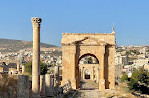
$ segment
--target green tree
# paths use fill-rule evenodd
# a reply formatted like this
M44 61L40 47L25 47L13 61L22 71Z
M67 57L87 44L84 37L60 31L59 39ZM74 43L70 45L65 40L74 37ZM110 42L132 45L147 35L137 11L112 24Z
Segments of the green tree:
M130 90L132 90L133 88L133 90L141 92L141 93L146 92L146 89L147 87L140 85L143 84L149 85L149 72L142 67L142 68L137 69L133 69L133 71L132 76L128 85Z
M29 62L25 64L26 70L28 72L30 73L28 74L32 74L32 62Z
M131 79L136 80L134 81L139 81L141 83L145 83L147 86L149 83L149 72L142 67L143 68L135 69L134 68L134 73L133 71Z
M128 81L128 75L125 73L124 72L122 78L121 76L121 81L124 82L124 81Z
M47 68L47 64L46 64L42 62L40 62L40 73L41 75L45 75L46 74L48 69Z
M132 53L139 55L141 53L139 51L135 50L131 50Z
M92 58L90 57L88 58L87 59L88 64L93 64Z
M126 54L127 56L131 54L131 52L130 51L126 51Z
M128 50L130 51L126 51L126 54L127 56L131 54L132 53L137 54L135 55L139 55L140 53L140 52L136 50Z
M40 73L41 75L45 75L46 74L48 69L47 68L47 64L46 64L42 62L40 62ZM30 73L28 74L32 74L32 62L28 62L25 66L26 67L26 71Z

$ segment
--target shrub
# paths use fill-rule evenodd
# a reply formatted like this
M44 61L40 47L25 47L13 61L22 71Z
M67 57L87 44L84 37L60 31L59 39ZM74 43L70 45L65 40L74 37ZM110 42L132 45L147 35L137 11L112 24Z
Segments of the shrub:
M47 64L46 64L42 62L40 62L40 73L41 75L45 75L46 74L48 69L47 68ZM26 67L26 71L30 73L28 74L32 74L32 62L28 62L25 66Z
M124 81L128 81L128 75L125 73L124 72L122 78L121 76L121 81L124 82Z
M140 91L138 92L142 93L146 93L146 90L148 90L147 85L149 85L149 72L143 68L138 68L140 69L133 69L132 77L131 78L129 83L128 84L130 90ZM145 83L146 85L147 86L144 85Z

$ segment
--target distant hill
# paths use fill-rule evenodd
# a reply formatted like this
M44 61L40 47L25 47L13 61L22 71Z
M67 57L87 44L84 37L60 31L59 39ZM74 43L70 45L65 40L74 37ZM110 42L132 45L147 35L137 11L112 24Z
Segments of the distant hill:
M33 42L31 41L23 41L19 40L5 39L0 38L0 52L15 52L21 50L21 49L32 48L33 44ZM41 48L54 48L55 46L55 48L58 46L43 43L40 44Z

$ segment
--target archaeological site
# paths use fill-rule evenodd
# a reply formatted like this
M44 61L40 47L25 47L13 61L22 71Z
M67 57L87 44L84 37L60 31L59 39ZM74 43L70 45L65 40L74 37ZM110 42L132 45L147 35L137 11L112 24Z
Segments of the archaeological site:
M16 60L2 61L4 66L1 75L3 77L15 77L16 81L16 85L12 87L12 91L8 88L6 92L2 93L0 91L0 98L55 98L62 98L71 91L75 90L88 89L88 88L82 88L84 87L82 83L85 81L89 83L93 83L97 86L89 88L91 90L96 90L100 91L106 89L114 89L115 87L115 64L114 60L115 52L115 35L114 26L112 33L63 33L61 42L62 48L62 66L54 66L53 73L49 73L43 74L40 73L42 69L40 67L40 27L42 19L40 18L34 17L31 19L33 30L33 43L32 66L32 75L30 76L26 75L26 67L21 62ZM11 62L15 63L16 61L17 65L16 72L9 71L8 63L12 63ZM20 68L21 65L21 70ZM88 82L91 81L93 82Z

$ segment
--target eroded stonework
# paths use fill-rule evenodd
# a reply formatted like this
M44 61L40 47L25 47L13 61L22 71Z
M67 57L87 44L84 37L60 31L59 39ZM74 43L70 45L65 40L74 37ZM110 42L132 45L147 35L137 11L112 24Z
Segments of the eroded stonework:
M97 66L99 69L98 77L97 81L100 90L107 89L113 89L115 86L115 64L114 60L115 50L115 31L113 34L113 32L111 33L63 33L62 36L61 44L62 46L62 67L63 65L62 74L62 84L65 84L67 80L70 80L72 85L72 88L76 89L79 88L79 84L80 80L81 79L79 70L81 69L79 66L79 62L82 57L86 55L93 55L97 58L99 62L99 66ZM92 70L91 68L90 70Z

